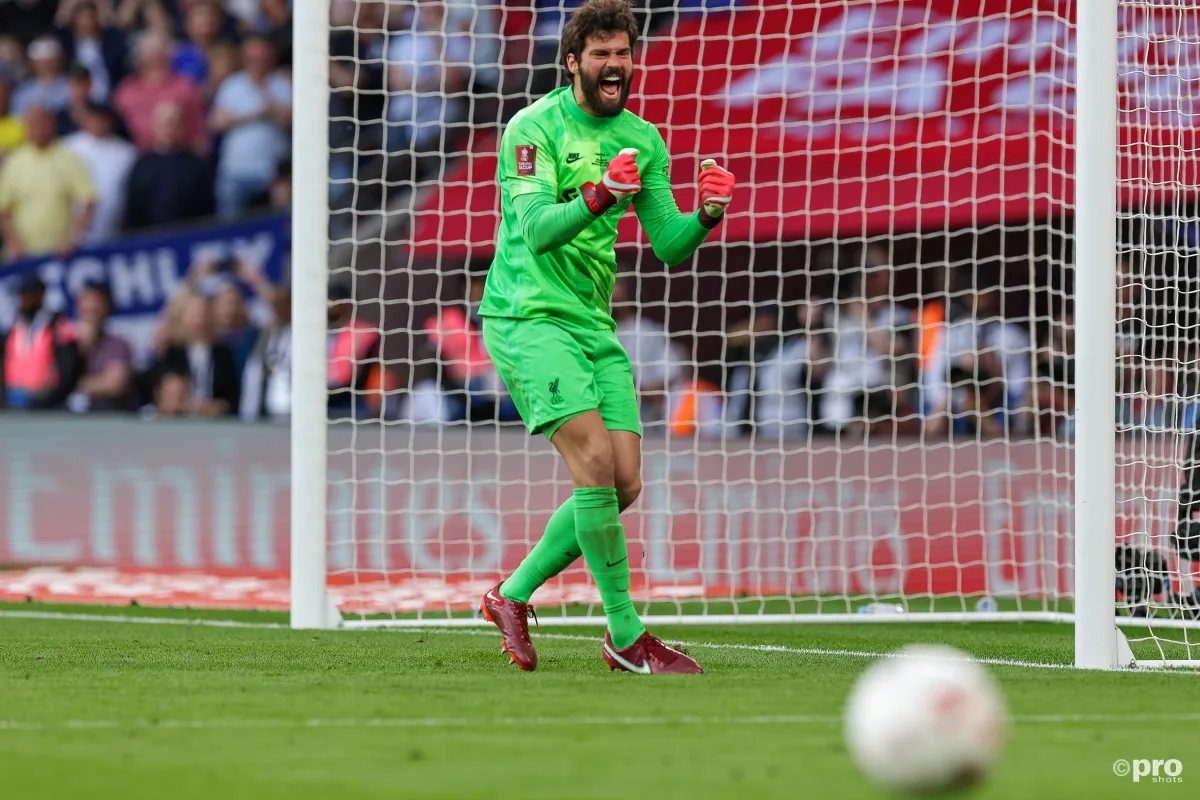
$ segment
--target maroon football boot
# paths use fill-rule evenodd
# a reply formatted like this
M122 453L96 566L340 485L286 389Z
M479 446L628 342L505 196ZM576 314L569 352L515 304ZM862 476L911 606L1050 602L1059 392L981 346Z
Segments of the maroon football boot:
M603 656L610 669L642 674L702 674L703 670L698 663L687 655L668 646L655 636L645 632L629 647L618 650L613 645L609 634L606 630L603 646Z
M486 593L481 602L480 608L485 618L497 626L502 634L503 640L501 652L508 654L512 662L518 665L522 670L533 671L537 664L537 655L530 638L528 626L528 617L534 613L528 604L502 597L499 592L501 584L497 584L493 589Z

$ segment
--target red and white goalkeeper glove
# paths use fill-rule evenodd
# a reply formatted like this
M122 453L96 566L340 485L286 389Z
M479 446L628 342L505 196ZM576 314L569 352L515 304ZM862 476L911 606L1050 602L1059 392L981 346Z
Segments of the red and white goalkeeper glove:
M581 189L581 193L590 211L596 215L603 213L629 195L641 190L641 179L636 161L638 150L634 148L624 148L609 163L600 184L586 183Z
M733 174L718 165L715 160L707 159L701 162L701 170L698 181L698 186L702 211L702 218L706 215L714 226L719 221L732 199L735 182Z

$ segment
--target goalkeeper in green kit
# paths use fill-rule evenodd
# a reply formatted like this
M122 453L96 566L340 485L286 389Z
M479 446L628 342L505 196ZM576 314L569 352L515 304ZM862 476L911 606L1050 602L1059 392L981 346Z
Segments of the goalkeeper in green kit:
M645 631L630 598L630 563L619 515L640 493L640 422L630 361L616 337L609 306L616 273L615 244L618 222L631 202L657 256L672 266L688 258L718 224L735 188L733 176L710 160L702 163L699 181L700 211L681 215L672 195L667 148L657 128L625 109L631 87L637 26L626 0L591 0L575 12L562 33L561 50L573 83L550 93L515 116L501 139L498 170L502 221L480 311L486 348L531 433L546 435L565 460L575 485L572 497L553 514L540 541L511 576L486 593L480 609L503 633L503 650L522 670L534 670L538 659L528 632L528 603L535 590L583 556L599 590L608 624L602 653L610 668L638 673L701 673L698 663Z

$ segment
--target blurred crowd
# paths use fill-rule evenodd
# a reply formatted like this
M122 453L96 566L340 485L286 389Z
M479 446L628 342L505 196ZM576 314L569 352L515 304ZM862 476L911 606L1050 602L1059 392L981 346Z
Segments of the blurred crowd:
M12 0L0 4L0 236L7 259L71 252L80 247L102 243L129 232L213 216L234 221L256 207L288 204L288 141L291 111L289 0Z
M1073 332L1070 317L1061 313L1041 322L1013 313L1010 292L997 283L955 281L948 292L925 298L895 292L893 270L881 251L868 248L860 266L839 272L834 292L755 305L744 313L730 313L717 358L702 358L664 323L668 307L640 302L636 275L619 277L612 297L617 336L630 355L647 433L707 438L755 436L772 440L829 434L1014 436L1069 433L1073 408ZM429 357L415 379L413 392L396 414L417 421L516 420L515 411L487 356L477 312L484 277L468 278L465 303L447 305L424 324Z
M212 216L233 222L260 208L288 208L291 201L289 148L292 96L292 0L0 0L0 261L65 255L149 228L169 228ZM330 205L336 227L340 211L377 213L396 199L387 191L411 186L465 148L464 139L476 126L495 126L558 82L557 43L569 12L583 0L412 0L331 0L330 79ZM286 417L290 409L290 338L287 284L272 285L257 265L230 261L194 264L157 325L152 345L126 341L112 331L113 293L103 282L88 283L71 298L71 315L47 303L47 288L32 274L13 284L15 323L3 336L0 400L6 408L141 412L148 416ZM396 413L401 395L410 406L417 392L396 394L399 379L381 366L381 332L357 317L349 284L330 286L329 386L333 413ZM637 11L651 29L681 8L728 4L720 0L650 1ZM504 390L492 377L462 379L497 395ZM512 405L501 400L489 412L508 419Z
M141 355L111 328L112 292L106 283L87 283L78 294L73 317L47 307L45 285L35 274L26 274L17 286L16 321L0 338L0 399L9 410L138 413L147 418L209 418L237 416L246 421L287 420L291 410L291 327L289 286L270 282L255 265L234 260L194 265L157 324L149 352ZM357 319L349 285L336 282L329 286L328 323L330 334L328 369L329 408L332 414L354 414L370 408L364 398L373 390L378 397L380 335L376 327Z
M783 296L740 313L729 309L718 352L710 358L697 352L691 330L672 332L666 324L670 306L641 301L637 276L621 275L612 294L616 333L630 357L647 433L715 439L754 436L764 440L802 439L812 435L1022 437L1037 435L1070 438L1074 434L1075 328L1069 306L1041 307L1030 301L1030 286L1012 287L979 270L965 266L939 290L919 294L896 290L894 269L881 249L850 247L859 257L838 266L833 291L801 297ZM1200 321L1158 290L1150 268L1125 255L1118 263L1117 357L1116 374L1118 426L1123 428L1160 429L1192 428L1200 421L1200 375L1193 333ZM517 420L515 410L486 353L477 310L485 277L468 276L463 304L449 303L427 320L411 391L394 410L395 416L419 422ZM683 314L687 328L696 311L690 304Z
M0 233L4 260L69 252L140 230L210 217L236 221L257 209L290 207L291 48L292 4L289 0L0 0ZM886 253L868 248L853 265L837 264L834 286L726 314L716 355L668 329L665 306L642 301L636 276L621 277L612 296L618 336L630 354L649 434L794 438L816 433L1016 435L1070 433L1073 413L1073 320L1065 304L1031 311L1027 296L1017 305L1002 279L949 283L940 293L898 294ZM330 210L350 216L378 211L467 147L470 130L496 126L560 81L557 48L562 26L578 0L331 0ZM291 403L289 289L266 278L259 265L233 261L194 264L157 326L150 351L142 354L110 330L113 294L102 282L82 287L69 316L46 305L46 286L30 275L15 287L17 314L0 347L0 399L7 408L140 412L147 416L287 418ZM329 286L329 386L332 411L422 422L517 421L516 411L485 350L477 311L484 277L465 273L457 298L422 319L388 369L380 330L359 318L349 283ZM1147 315L1160 300L1146 296L1130 265L1123 261L1118 337L1122 421L1170 423L1194 383L1153 339L1163 322ZM723 5L720 0L648 1L637 12L650 32L687 7Z

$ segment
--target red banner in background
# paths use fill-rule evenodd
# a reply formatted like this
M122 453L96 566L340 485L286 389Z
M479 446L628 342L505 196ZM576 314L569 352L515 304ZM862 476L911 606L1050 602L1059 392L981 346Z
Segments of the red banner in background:
M727 12L682 16L672 32L654 37L644 46L630 108L660 127L673 155L673 178L680 207L691 210L696 203L693 177L702 158L717 157L739 177L739 192L722 234L729 241L811 240L832 236L965 227L1026 220L1064 211L1073 200L1074 3L1069 0L930 0L924 3L847 0L802 3L765 0ZM1197 190L1196 125L1200 123L1200 6L1189 4L1124 4L1119 43L1122 194L1126 203L1153 202ZM475 138L471 151L424 206L412 240L420 255L490 253L498 220L494 135ZM637 228L627 219L621 241L636 242Z

